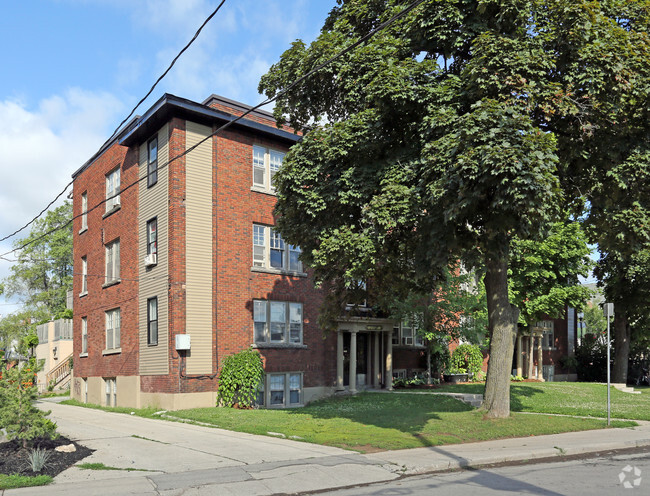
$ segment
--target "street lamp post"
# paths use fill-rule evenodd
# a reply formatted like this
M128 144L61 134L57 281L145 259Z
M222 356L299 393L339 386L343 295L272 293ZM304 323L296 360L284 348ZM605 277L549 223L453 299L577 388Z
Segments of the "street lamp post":
M614 315L614 303L605 303L603 308L604 314L607 320L607 424L609 427L610 423L611 402L610 399L610 385L611 381L610 376L610 350L611 346L610 331L610 316Z

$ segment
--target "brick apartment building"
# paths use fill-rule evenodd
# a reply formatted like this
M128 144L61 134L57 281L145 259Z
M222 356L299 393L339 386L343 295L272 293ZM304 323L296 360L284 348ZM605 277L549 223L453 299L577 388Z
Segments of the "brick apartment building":
M202 104L167 94L105 146L74 174L74 225L74 365L73 398L102 405L175 409L215 405L219 370L223 357L252 346L263 355L266 377L261 402L268 407L298 406L341 389L390 388L393 376L424 369L423 349L411 328L387 319L342 316L337 333L324 333L316 323L322 296L299 261L300 249L285 243L273 229L275 197L271 181L287 150L301 138L290 130L277 128L271 114L256 110L214 137L213 130L249 109L246 105L213 95Z

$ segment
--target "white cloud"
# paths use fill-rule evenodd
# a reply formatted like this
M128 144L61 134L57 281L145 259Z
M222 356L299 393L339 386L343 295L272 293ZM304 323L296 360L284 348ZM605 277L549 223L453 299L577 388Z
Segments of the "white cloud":
M4 237L29 221L57 195L71 179L71 175L97 150L112 131L110 126L124 110L122 103L109 93L95 93L74 88L61 95L55 95L42 100L35 109L29 109L24 102L16 100L5 100L0 102L0 237ZM13 240L24 237L29 231L25 230L15 237L0 244L0 254L10 251ZM9 263L0 260L0 280L9 274Z

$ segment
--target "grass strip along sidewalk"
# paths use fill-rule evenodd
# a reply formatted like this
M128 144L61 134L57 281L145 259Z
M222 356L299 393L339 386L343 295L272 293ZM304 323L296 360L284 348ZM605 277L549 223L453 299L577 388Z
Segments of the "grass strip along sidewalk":
M431 394L411 394L402 392L394 394L376 393L365 393L354 396L335 397L313 403L303 408L279 410L264 409L252 410L238 410L226 408L200 408L165 413L166 418L194 421L225 429L255 434L279 436L314 443L368 452L450 444L514 437L519 437L603 428L607 426L605 420L537 415L533 416L514 413L507 419L485 420L482 413L451 397ZM544 389L539 390L537 382L513 386L513 410L557 413L585 415L585 408L571 412L570 404L558 405L563 411L552 411L544 395ZM584 396L573 391L561 396L574 399L577 407L585 395L595 394L587 384L581 384L578 389L585 388ZM455 386L453 392L482 393L483 384ZM113 409L105 408L110 411L121 411L155 419L154 410ZM636 423L627 421L613 421L612 427L630 427ZM564 388L574 383L561 383ZM645 395L633 395L638 398Z

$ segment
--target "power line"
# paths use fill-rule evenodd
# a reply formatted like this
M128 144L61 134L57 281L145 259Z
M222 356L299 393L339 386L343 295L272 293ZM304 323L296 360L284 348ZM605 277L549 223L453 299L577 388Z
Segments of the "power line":
M178 155L169 159L167 163L159 166L157 170L162 170L170 164L186 155L208 140L261 107L273 102L280 97L288 92L296 86L337 59L364 43L374 35L405 15L425 1L426 0L416 0L404 9L386 21L382 23L355 42L299 78L288 86L271 97L252 107L240 115L229 121L201 140L194 145ZM24 248L58 230L65 228L69 225L76 219L93 211L132 187L147 179L149 175L144 176L126 186L117 193L101 201L86 211L74 216L65 224L53 229L34 239L27 242L20 246L2 254L0 254L0 258Z
M145 95L135 106L128 115L117 127L108 139L99 147L98 151L107 145L115 136L127 120L132 117L139 106L148 98L159 83L169 72L183 53L192 45L208 22L213 18L227 0L222 0L215 10L207 17L191 39L174 58L168 67L160 77L159 77ZM23 226L14 232L0 239L0 243L16 235L28 227L33 223L55 203L67 190L73 184L74 178L65 187L42 211Z

